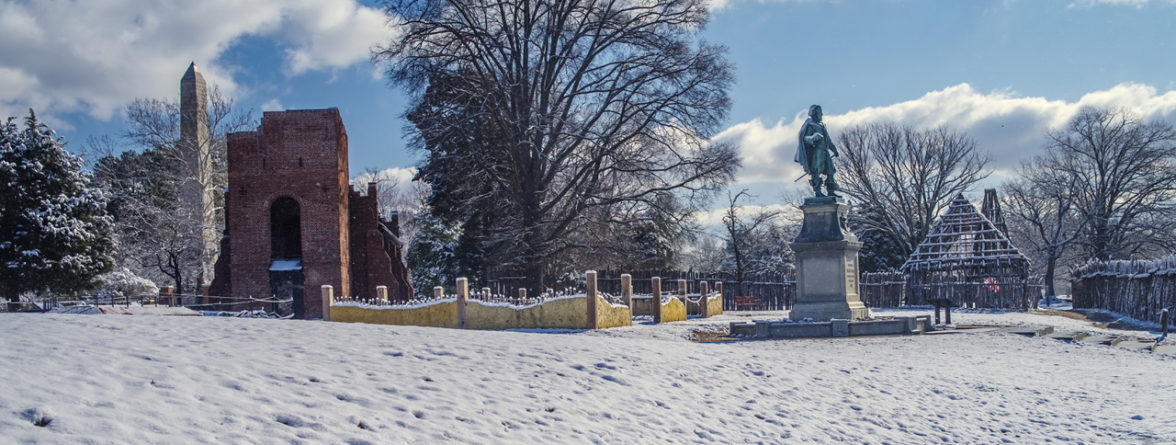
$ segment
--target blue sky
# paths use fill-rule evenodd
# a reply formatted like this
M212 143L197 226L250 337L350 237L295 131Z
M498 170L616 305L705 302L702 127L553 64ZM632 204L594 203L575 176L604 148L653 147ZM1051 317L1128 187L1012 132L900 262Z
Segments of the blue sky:
M712 21L701 38L727 45L737 67L731 114L720 137L738 143L746 165L733 188L751 187L762 204L775 204L800 171L790 162L800 114L812 103L823 104L832 133L847 126L893 119L914 126L947 125L969 133L993 160L994 175L987 184L997 185L1018 163L1039 151L1044 133L1062 123L1083 105L1124 106L1149 119L1176 121L1176 7L1173 0L1057 1L764 1L716 0ZM68 4L61 1L0 1L0 115L21 115L31 105L79 150L88 135L118 135L126 128L120 110L136 97L177 97L179 77L193 59L209 79L235 98L239 106L256 110L339 107L349 133L351 175L371 169L411 168L421 155L404 150L404 97L388 85L368 59L368 49L392 36L372 2L349 0L205 0L196 4L125 0Z

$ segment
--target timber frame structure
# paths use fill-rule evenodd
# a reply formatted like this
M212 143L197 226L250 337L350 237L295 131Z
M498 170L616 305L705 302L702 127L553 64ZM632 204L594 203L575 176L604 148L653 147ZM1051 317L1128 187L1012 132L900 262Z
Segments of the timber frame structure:
M985 213L980 212L961 194L957 194L947 210L901 268L907 275L906 305L927 305L936 300L949 300L957 306L991 308L1027 308L1037 303L1039 287L1033 284L1034 276L1029 276L1030 260L1010 242L1003 228L1003 219L993 190L985 190Z

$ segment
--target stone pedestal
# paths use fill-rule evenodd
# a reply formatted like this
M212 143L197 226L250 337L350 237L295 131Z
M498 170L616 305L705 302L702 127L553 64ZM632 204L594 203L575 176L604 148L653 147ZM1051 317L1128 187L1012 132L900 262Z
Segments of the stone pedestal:
M801 208L804 214L802 229L791 245L796 257L797 271L797 297L790 314L791 320L798 321L809 318L815 321L829 321L833 319L845 319L856 320L869 318L869 311L860 300L859 287L858 253L862 245L847 227L848 206L842 200L834 198L807 198Z

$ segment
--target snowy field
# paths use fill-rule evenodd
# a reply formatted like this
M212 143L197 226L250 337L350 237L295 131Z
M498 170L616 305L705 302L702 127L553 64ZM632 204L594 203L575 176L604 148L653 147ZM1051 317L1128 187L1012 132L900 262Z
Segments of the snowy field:
M737 315L658 326L645 325L591 332L493 332L265 319L51 314L0 314L0 363L5 382L0 388L0 443L738 443L1176 443L1176 356L990 332L824 340L694 343L687 340L692 329L725 327ZM1099 331L1086 323L1057 316L956 313L956 323L1056 325L1061 328ZM756 317L780 318L780 312Z

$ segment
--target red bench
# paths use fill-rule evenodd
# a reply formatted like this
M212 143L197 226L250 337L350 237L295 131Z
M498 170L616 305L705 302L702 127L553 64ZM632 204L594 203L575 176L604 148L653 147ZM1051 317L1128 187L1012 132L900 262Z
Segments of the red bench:
M749 296L736 296L735 298L736 310L750 310L761 309L762 307L761 303L755 297Z

